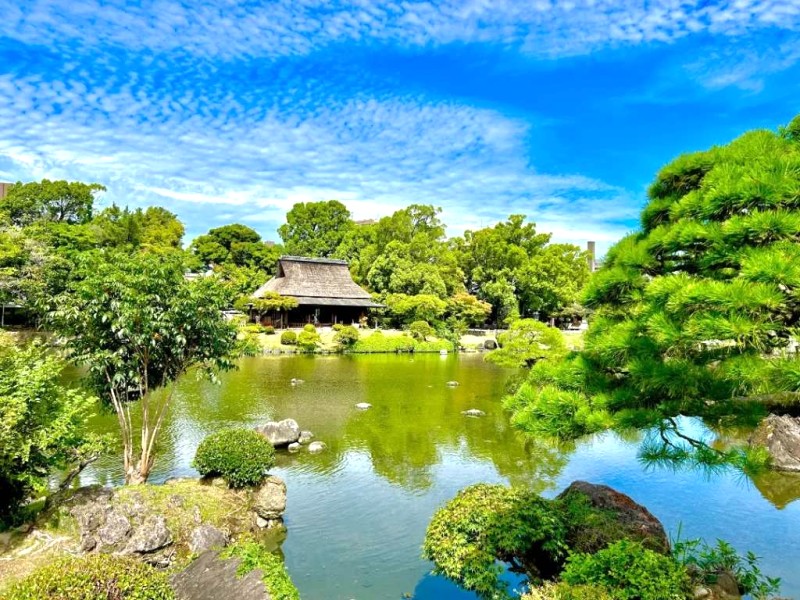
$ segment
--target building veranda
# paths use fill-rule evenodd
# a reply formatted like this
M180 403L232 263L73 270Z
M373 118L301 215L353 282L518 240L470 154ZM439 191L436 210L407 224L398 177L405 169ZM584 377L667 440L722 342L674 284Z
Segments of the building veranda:
M309 323L322 326L340 323L345 325L364 323L370 309L382 308L382 305L375 303L369 293L354 282L350 273L347 262L343 260L284 256L279 259L276 275L252 294L254 298L262 298L271 294L294 298L298 306L287 311L275 311L262 315L262 324L278 328L293 327L301 327Z

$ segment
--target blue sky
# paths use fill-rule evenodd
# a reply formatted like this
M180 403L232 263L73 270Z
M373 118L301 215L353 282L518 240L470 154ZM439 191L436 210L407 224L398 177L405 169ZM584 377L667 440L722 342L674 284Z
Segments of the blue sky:
M252 225L268 239L278 239L275 230L293 203L338 198L359 218L379 217L414 202L440 205L450 234L494 223L512 213L523 213L559 240L582 244L595 238L602 249L635 226L646 188L656 170L677 154L728 141L747 128L784 125L800 110L800 0L671 1L595 0L450 0L439 2L197 0L184 3L166 0L0 0L0 180L62 178L101 182L109 188L101 204L163 205L183 218L190 238L214 226L236 221Z

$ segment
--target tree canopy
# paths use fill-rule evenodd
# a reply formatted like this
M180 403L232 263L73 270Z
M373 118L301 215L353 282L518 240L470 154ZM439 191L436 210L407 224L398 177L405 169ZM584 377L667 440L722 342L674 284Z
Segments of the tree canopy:
M288 254L300 256L321 257L330 257L334 255L348 232L354 225L351 219L351 214L344 204L336 200L302 203L295 204L286 216L286 223L279 227L278 232L285 245Z
M53 181L45 179L40 182L18 183L10 187L5 198L0 199L0 214L5 214L13 225L24 226L39 220L69 223L85 223L91 219L94 199L97 192L106 190L104 186L94 183L68 182L63 180Z
M796 337L800 320L800 242L800 144L789 127L781 132L753 130L724 146L681 156L662 169L649 189L649 202L641 213L642 227L609 249L603 268L590 280L583 300L596 314L587 336L584 350L559 363L535 365L529 381L509 403L522 427L578 434L611 426L657 426L659 433L642 448L646 458L697 460L712 463L746 460L740 451L722 451L680 436L677 415L699 415L713 422L738 417L751 420L778 402L796 403L800 386Z

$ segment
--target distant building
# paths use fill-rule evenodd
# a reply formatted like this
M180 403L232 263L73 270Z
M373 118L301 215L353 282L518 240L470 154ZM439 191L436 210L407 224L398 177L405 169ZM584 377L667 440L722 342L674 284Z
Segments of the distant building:
M284 256L279 259L276 276L271 279L252 295L257 298L265 296L269 292L295 298L299 306L285 313L276 312L265 319L264 324L279 327L300 327L309 323L317 325L347 324L356 323L367 316L368 310L383 307L373 302L370 294L353 281L346 261L342 260Z
M12 183L2 182L0 182L0 199L6 197L11 186L15 184Z
M596 259L596 241L587 241L587 259L589 267L590 272L595 272L598 267L598 263Z

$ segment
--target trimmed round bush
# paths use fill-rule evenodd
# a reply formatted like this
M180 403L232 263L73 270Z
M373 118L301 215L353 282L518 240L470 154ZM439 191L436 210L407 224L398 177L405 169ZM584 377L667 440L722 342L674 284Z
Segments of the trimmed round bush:
M275 334L275 330L274 326L266 326L264 329L264 333L268 335L272 335Z
M306 332L312 333L316 333L317 331L316 327L312 324L309 323L304 326L303 329Z
M321 337L316 331L312 332L304 329L299 335L297 339L297 344L300 349L307 352L313 352L321 342Z
M349 326L341 327L334 336L334 341L339 345L343 347L352 347L360 338L359 330L355 327L351 325Z
M340 331L343 329L344 325L340 323L337 323L332 326L332 330L336 332Z
M409 330L413 338L423 341L434 335L435 331L428 323L428 322L420 320L421 321L416 321L410 324Z
M297 334L293 331L284 331L281 335L281 344L286 345L296 345L297 341Z
M205 438L197 449L193 465L203 476L221 476L233 488L257 485L263 481L267 472L275 464L275 452L273 447L265 437L253 430L233 428L220 431Z
M71 557L59 559L35 571L31 575L11 586L6 597L9 600L171 600L175 597L165 573L135 559L104 554L93 554L75 558Z

